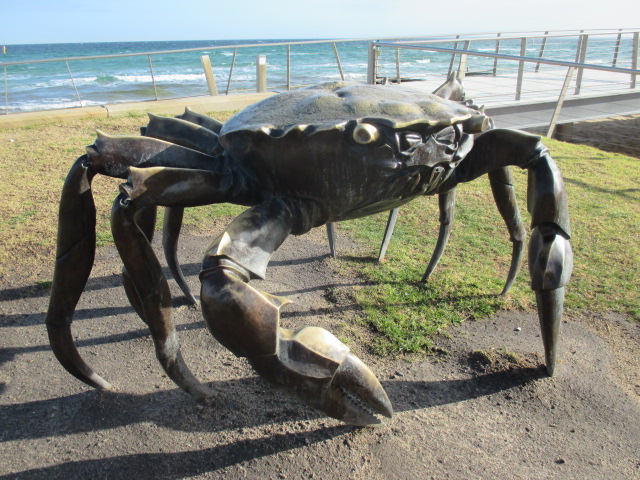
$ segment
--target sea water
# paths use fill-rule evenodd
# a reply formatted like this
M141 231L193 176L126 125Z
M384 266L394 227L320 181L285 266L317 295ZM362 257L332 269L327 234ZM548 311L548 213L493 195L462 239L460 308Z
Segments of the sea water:
M255 91L256 55L267 55L267 88L279 92L287 88L287 46L267 44L294 40L241 40L205 41L172 41L7 45L5 54L0 47L0 114L125 102L207 95L208 91L200 57L207 54L210 58L219 93ZM341 76L332 43L307 43L290 46L290 82L295 86L340 80ZM445 77L451 67L451 55L417 50L401 50L397 59L395 49L383 49L379 59L379 75L396 79L398 62L402 79L411 80ZM367 76L368 42L337 42L337 48L345 81L365 82ZM615 36L590 39L586 63L611 64L615 46ZM576 61L576 36L571 39L550 38L545 47L545 58ZM199 51L95 59L39 62L44 60L178 50L204 47ZM492 58L471 57L468 64L469 74L485 74L492 72L495 63ZM629 67L631 39L623 39L617 66ZM500 53L514 55L520 54L520 40L501 40ZM496 41L473 42L471 49L495 53ZM527 45L526 56L538 57L542 39L531 39ZM501 69L517 69L517 62L501 62ZM238 49L234 59L234 46L256 43L256 47ZM449 48L454 48L454 39L434 45ZM14 65L13 62L33 62ZM226 46L221 50L212 48Z

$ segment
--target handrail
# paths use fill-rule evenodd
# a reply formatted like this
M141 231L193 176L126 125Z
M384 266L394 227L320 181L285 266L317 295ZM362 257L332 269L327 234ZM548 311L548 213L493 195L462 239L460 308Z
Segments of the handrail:
M376 42L374 46L379 47L397 48L432 51L436 52L456 54L466 54L470 56L481 56L516 61L523 61L527 63L538 63L559 66L569 67L574 66L580 68L627 74L640 74L640 70L631 68L609 67L600 65L576 62L569 62L565 61L513 55L477 51L471 50L455 49L440 47L423 46L404 44L400 46L396 43L388 43Z
M207 50L215 50L268 47L294 45L301 45L362 42L375 41L387 41L394 40L398 43L410 42L415 43L441 43L445 41L454 41L453 35L434 35L419 41L420 36L388 37L379 37L314 40L306 40L278 42L217 45L170 50L87 56L65 57L15 62L0 62L0 66L7 66L65 61L90 60L96 59L115 58L193 52ZM550 34L535 35L536 31L528 32L509 32L511 36L501 36L500 40L519 39L524 36L537 38L548 37L575 37L581 35L578 31L574 33ZM611 35L621 33L634 33L640 31L640 29L596 29L586 32L592 35ZM460 40L486 41L495 40L497 36L490 36L486 33L470 34L458 35ZM474 35L484 35L478 38Z
M299 81L292 85L291 72L291 47L309 45L331 45L340 80L346 77L338 50L338 44L373 43L378 48L393 48L395 52L395 76L398 83L402 81L400 70L400 49L424 50L452 55L449 70L453 70L457 57L462 67L466 66L468 56L493 58L493 75L498 76L497 60L516 61L518 66L518 79L522 80L524 63L536 62L536 73L541 64L564 67L575 66L577 70L576 93L580 90L583 69L631 74L631 88L635 88L637 74L638 38L640 29L596 29L591 30L536 31L462 34L454 35L434 35L427 37L412 36L379 38L375 40L367 38L271 41L260 43L231 43L170 50L26 60L0 63L4 71L4 113L9 115L9 86L7 82L7 67L58 62L65 62L78 103L82 105L81 90L76 85L68 62L139 57L147 57L150 82L154 88L151 98L159 99L158 85L151 56L208 51L233 51L233 56L229 69L226 91L229 95L236 62L236 54L242 49L286 48L286 75L275 82L270 83L270 89L295 88L303 86L304 81ZM543 58L546 50L553 51L546 39L572 38L570 50L575 45L576 62ZM612 47L614 42L616 51L612 50L613 60L611 67L586 63L587 53L587 42L590 37L599 39L589 44L590 52L595 53L599 49ZM631 68L620 68L620 64L629 65L628 54L625 46L625 60L621 59L621 40L624 35L626 44L632 36ZM470 50L470 44L480 42L495 42L495 52ZM369 58L368 64L376 63L373 73L367 71L367 81L376 81L378 60L376 51L373 59ZM500 53L501 45L514 52L514 46L509 40L519 41L521 55ZM527 57L527 42L532 39L542 39L535 42L537 58ZM233 89L237 93L247 91L246 84ZM354 65L346 61L344 66L351 69L348 75L353 75ZM516 89L516 100L520 97L522 86L521 82ZM454 49L434 45L452 44ZM599 38L610 35L611 40ZM568 42L550 42L564 44Z

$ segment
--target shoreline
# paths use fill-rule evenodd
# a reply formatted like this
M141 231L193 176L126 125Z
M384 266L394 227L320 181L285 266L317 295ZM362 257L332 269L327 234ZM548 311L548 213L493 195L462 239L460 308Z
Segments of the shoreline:
M101 106L81 107L31 112L16 113L5 115L0 115L0 129L22 127L52 123L68 120L76 120L86 118L106 118L148 113L179 114L187 107L199 113L239 110L275 94L271 92L265 93L251 93L227 95L187 97L174 99L145 101L141 102L130 102L114 104L106 104Z

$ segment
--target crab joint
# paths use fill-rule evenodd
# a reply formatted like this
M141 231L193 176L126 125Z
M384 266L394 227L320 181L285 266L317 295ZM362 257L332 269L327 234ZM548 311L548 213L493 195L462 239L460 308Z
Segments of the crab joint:
M184 207L204 205L226 201L231 180L227 174L201 170L161 167L137 168L132 166L129 170L128 182L120 185L120 190L139 206L149 205L174 206Z

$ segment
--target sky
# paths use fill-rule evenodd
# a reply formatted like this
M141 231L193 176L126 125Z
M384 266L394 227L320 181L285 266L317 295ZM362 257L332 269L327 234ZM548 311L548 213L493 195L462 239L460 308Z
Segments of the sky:
M424 36L440 34L503 32L640 27L640 0L454 0L282 0L153 0L0 0L0 44L131 41L248 39L375 38L399 36Z

